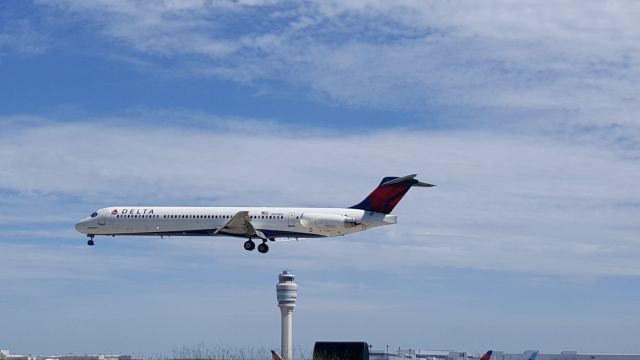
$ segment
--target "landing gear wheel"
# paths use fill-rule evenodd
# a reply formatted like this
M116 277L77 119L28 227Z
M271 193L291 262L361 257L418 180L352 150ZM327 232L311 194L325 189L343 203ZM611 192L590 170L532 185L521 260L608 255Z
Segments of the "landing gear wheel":
M94 246L94 241L95 240L91 239L87 241L87 245L92 246Z
M258 251L261 253L267 253L269 250L269 248L267 244L265 243L260 243L262 244L258 245Z
M255 249L255 243L251 240L247 240L244 244L244 249L248 251L251 251Z

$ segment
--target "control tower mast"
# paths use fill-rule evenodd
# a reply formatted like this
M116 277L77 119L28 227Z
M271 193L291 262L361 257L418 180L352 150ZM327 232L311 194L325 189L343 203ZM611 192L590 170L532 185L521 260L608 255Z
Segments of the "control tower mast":
M292 360L292 325L293 311L296 305L298 285L294 281L295 275L288 270L284 270L283 273L278 276L279 281L276 287L277 293L278 306L281 311L281 355L284 360Z

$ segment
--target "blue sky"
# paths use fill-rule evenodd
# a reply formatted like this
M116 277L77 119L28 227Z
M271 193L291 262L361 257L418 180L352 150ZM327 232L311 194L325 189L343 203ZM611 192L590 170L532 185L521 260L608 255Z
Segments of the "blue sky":
M294 323L295 346L308 352L316 340L366 340L375 347L523 351L640 352L636 336L640 330L640 244L638 236L640 132L637 81L640 77L639 4L631 1L478 2L474 1L341 1L337 2L237 1L105 1L43 0L1 2L0 16L0 346L21 353L90 353L107 352L167 354L184 346L279 347L279 316L274 292L278 272L290 267L301 287ZM341 238L275 243L267 257L244 251L238 239L144 238L100 239L91 250L72 225L97 208L117 204L200 205L348 206L359 202L384 176L412 174L438 187L412 190L396 209L398 225Z

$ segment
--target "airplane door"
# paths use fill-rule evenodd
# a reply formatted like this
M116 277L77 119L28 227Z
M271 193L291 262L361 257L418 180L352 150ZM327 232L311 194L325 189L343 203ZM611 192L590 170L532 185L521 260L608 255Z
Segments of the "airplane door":
M292 213L289 213L288 223L288 227L294 227L295 225L295 213L291 212Z
M100 213L98 216L98 225L103 226L106 224L106 214L104 213Z

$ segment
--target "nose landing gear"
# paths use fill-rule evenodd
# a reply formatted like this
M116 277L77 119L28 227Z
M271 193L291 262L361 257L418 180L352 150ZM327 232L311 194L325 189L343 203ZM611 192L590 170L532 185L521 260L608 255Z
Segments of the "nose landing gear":
M86 236L90 238L89 239L87 242L87 245L92 246L94 246L94 241L93 239L95 235L91 234L90 234Z

